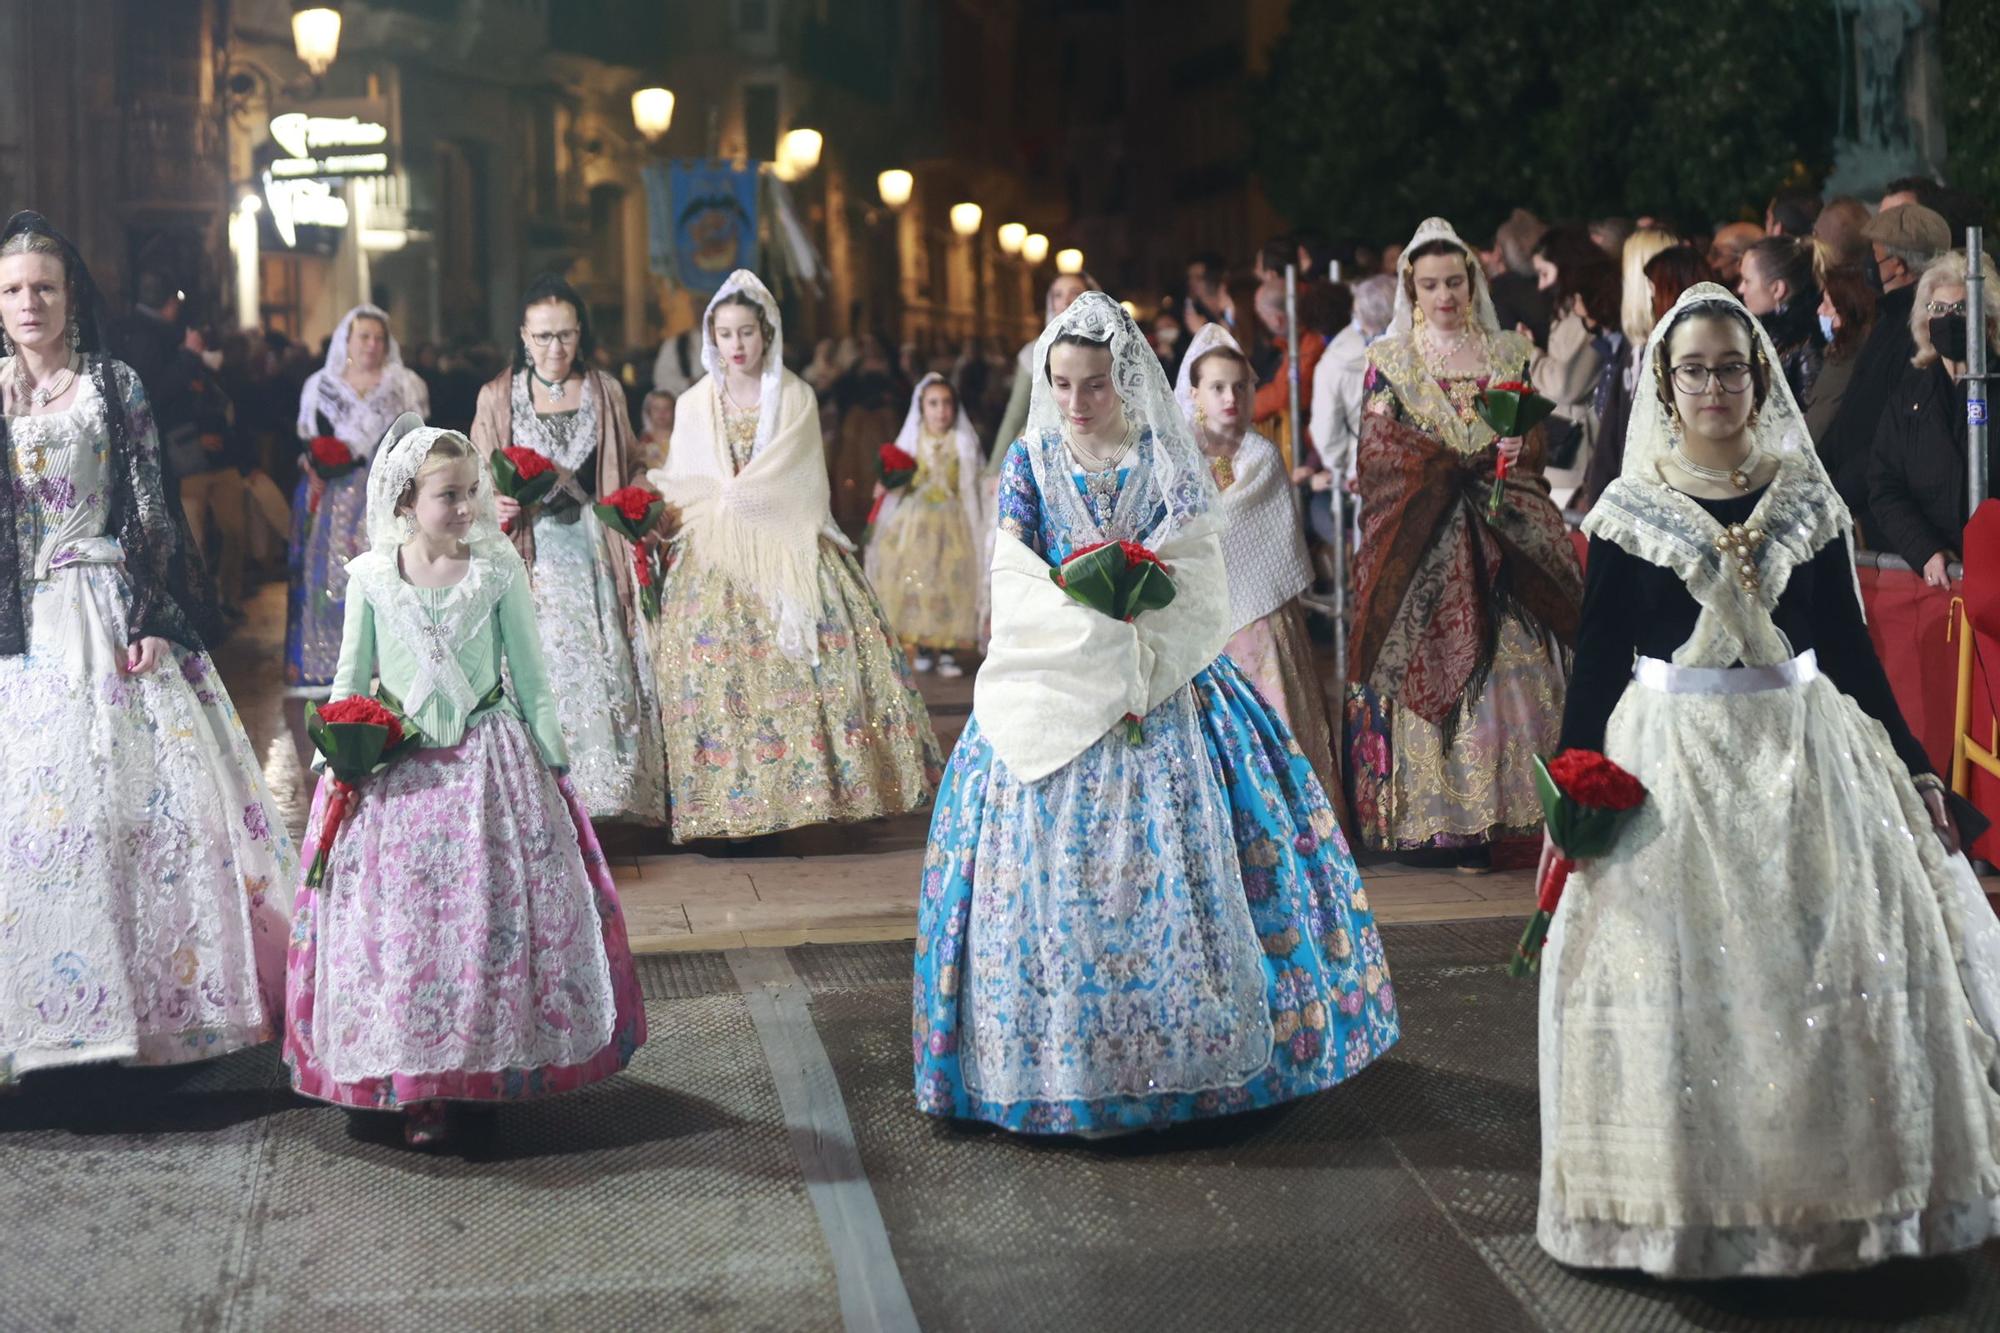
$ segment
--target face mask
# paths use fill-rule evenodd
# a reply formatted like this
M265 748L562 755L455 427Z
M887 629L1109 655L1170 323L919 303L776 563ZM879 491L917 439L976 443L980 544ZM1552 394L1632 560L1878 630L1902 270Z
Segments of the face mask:
M1829 344L1834 341L1836 334L1833 315L1822 313L1818 317L1822 339Z
M224 356L221 350L208 350L201 353L201 358L204 364L212 371L219 371L223 366Z
M1933 347L1942 358L1956 362L1965 362L1967 355L1967 326L1964 316L1935 316L1929 321L1928 330Z

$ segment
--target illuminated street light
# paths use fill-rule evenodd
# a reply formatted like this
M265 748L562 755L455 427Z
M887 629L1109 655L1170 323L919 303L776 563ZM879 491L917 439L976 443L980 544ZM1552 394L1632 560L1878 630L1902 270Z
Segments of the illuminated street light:
M961 237L971 237L979 232L983 218L983 211L978 204L970 202L962 202L952 206L950 213L950 223L954 232Z
M795 128L784 135L779 144L778 160L788 164L797 175L802 176L814 170L820 162L824 141L820 132L809 128Z
M1004 253L1011 255L1020 254L1028 234L1026 226L1016 222L1002 224L997 230L996 235L999 246Z
M634 92L630 98L634 125L649 142L659 139L670 129L675 107L675 95L668 89L661 87L647 87Z
M1021 254L1024 261L1031 265L1039 265L1048 257L1050 243L1049 238L1042 233L1032 233L1024 238Z
M789 184L797 181L801 174L796 165L786 158L781 153L778 159L769 164L772 175L778 180L784 183Z
M324 75L336 58L342 26L342 17L339 9L321 4L313 4L295 8L292 17L292 26L297 57L316 78Z
M1120 301L1120 306L1128 316L1132 318L1136 321L1139 315L1139 310L1136 304L1128 299Z
M1079 249L1067 248L1057 252L1055 261L1058 272L1062 274L1078 274L1084 270L1084 253Z
M889 169L878 174L878 190L882 202L891 209L900 209L908 203L913 193L914 179L911 172L901 169Z
M253 215L261 211L262 201L255 193L246 193L239 199L238 208L239 212L246 215Z

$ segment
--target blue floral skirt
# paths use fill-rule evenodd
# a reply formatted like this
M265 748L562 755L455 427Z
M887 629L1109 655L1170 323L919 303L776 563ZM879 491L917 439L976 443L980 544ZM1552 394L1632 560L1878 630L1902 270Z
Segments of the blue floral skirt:
M923 878L913 995L914 1088L921 1111L1041 1134L1122 1132L1265 1107L1333 1086L1366 1067L1399 1039L1399 1019L1381 942L1352 858L1319 782L1294 739L1235 664L1222 657L1146 717L1136 744L1118 727L1061 770L1033 784L1014 779L973 718L952 757L935 808Z

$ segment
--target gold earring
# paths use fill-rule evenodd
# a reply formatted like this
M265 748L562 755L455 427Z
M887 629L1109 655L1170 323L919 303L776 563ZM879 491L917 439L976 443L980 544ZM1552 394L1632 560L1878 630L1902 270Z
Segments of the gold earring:
M1198 428L1204 427L1206 423L1206 415L1205 410L1202 406L1197 405L1194 415L1194 424Z
M1413 323L1417 326L1421 326L1426 322L1426 318L1420 304L1413 306Z

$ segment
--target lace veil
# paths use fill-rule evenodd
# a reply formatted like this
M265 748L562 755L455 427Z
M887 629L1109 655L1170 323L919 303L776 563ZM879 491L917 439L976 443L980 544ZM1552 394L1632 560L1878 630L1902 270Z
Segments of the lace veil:
M1183 356L1178 373L1174 395L1183 415L1192 424L1195 414L1195 386L1193 376L1195 366L1205 354L1222 348L1242 355L1240 345L1229 330L1219 321L1212 321L1197 332Z
M367 532L371 551L394 560L397 551L413 530L395 511L399 498L421 469L439 438L452 437L462 441L481 478L473 496L473 523L466 540L474 553L502 564L520 565L520 558L511 541L501 532L491 478L484 473L477 449L460 432L425 426L417 412L405 412L395 420L376 449L368 478Z
M1501 332L1484 269L1473 249L1461 239L1449 222L1433 216L1420 224L1407 243L1399 260L1394 310L1389 332L1395 335L1409 335L1414 329L1414 306L1409 292L1414 267L1413 252L1431 241L1443 241L1464 253L1469 261L1473 286L1473 319L1489 334Z
M713 333L713 319L717 310L727 300L738 295L750 297L762 311L771 331L770 344L765 351L760 383L759 417L752 456L768 444L777 426L783 375L783 324L777 301L762 281L748 269L739 269L731 274L706 307L702 321L702 360L715 391L720 394L726 370Z
M341 319L332 336L325 361L325 370L336 380L343 376L348 360L348 346L352 327L357 318L373 318L381 324L387 339L386 355L383 365L385 374L392 368L401 368L403 364L399 346L392 332L392 324L386 311L372 304L364 303L353 308Z
M1214 486L1181 408L1149 341L1117 302L1102 292L1086 291L1046 328L1036 344L1033 362L1035 375L1028 419L1029 440L1045 448L1052 436L1059 441L1065 429L1047 372L1049 354L1059 337L1070 335L1110 345L1113 387L1139 434L1141 455L1137 466L1149 472L1168 511L1164 526L1152 535L1152 545L1182 531L1210 510L1215 495ZM1081 505L1073 485L1043 485L1044 501ZM1085 514L1080 516L1086 530L1096 526Z

